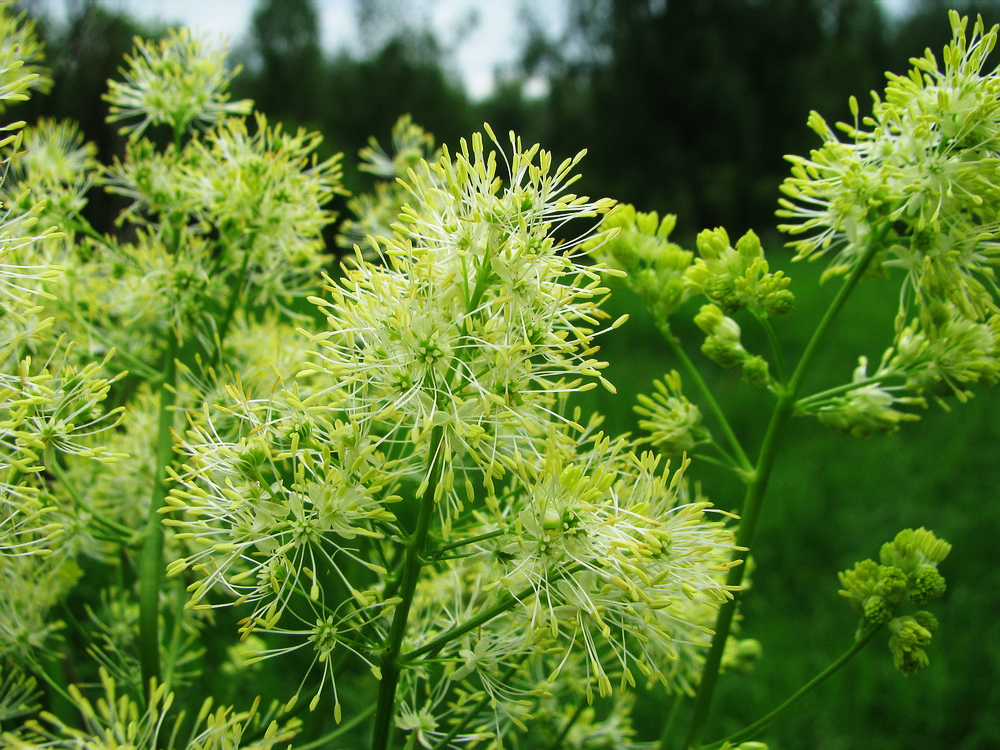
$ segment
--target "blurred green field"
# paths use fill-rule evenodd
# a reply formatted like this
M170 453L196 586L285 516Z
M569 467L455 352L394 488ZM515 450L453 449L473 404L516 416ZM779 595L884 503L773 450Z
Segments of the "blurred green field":
M760 737L774 750L871 748L985 750L1000 746L1000 567L988 562L1000 536L1000 463L997 458L1000 394L981 387L969 404L953 403L950 414L935 404L891 436L863 438L840 436L810 418L794 419L776 465L752 552L757 566L744 609L744 636L760 639L765 656L749 677L727 675L720 681L710 739L726 736L767 712L849 647L858 618L838 593L836 572L877 553L901 528L926 526L954 545L942 568L950 589L932 608L942 623L930 648L930 667L907 679L893 668L885 634L881 635L839 673L815 690ZM607 431L635 430L634 394L649 390L650 379L675 366L636 296L626 289L615 289L608 308L613 314L630 313L630 322L603 341L602 354L611 362L607 375L620 391L618 397L591 390L585 401L607 414ZM808 393L848 379L861 353L876 364L890 334L899 286L891 281L863 282L836 325L805 389ZM752 458L770 414L771 397L739 382L738 374L719 370L698 351L702 334L678 321L676 329L697 365L712 376L712 385ZM776 263L792 275L797 309L776 324L791 365L835 290L836 281L817 286L822 261L812 264ZM689 472L718 506L733 509L741 498L741 485L714 466L696 461ZM642 722L658 726L666 707L650 699L636 706ZM747 347L753 352L752 322L742 320ZM771 249L772 264L788 252Z

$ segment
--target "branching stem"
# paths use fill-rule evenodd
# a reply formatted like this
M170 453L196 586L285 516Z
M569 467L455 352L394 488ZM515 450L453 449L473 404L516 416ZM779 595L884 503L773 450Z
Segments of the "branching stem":
M890 226L885 224L871 235L864 252L851 274L838 291L810 338L786 387L776 403L761 446L757 462L747 486L740 514L740 524L737 532L734 559L742 558L750 548L760 513L763 500L785 428L791 416L806 373L830 327L865 272L872 259L881 247ZM703 669L701 681L692 712L685 748L698 747L705 727L719 674L723 652L740 599L740 593L746 565L734 565L727 573L726 586L735 592L734 598L720 606L715 625L715 634ZM665 742L661 739L661 749L666 750Z

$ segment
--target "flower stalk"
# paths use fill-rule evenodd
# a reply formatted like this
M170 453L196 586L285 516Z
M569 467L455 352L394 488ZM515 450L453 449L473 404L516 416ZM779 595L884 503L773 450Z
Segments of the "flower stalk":
M371 746L372 750L387 750L392 732L396 700L396 692L402 667L400 659L410 611L423 563L424 553L439 496L438 490L442 469L443 428L439 426L434 428L429 441L427 483L419 502L419 509L415 527L408 540L397 595L400 601L395 607L389 633L383 648L379 668L380 680Z
M746 490L739 514L741 520L737 531L734 561L743 558L750 549L770 478L779 450L783 432L794 411L799 390L813 358L831 326L882 245L889 230L888 224L884 224L869 237L865 250L852 273L842 285L826 310L805 348L787 385L774 407L760 450L758 458ZM699 745L707 720L721 666L723 651L730 634L746 569L746 565L734 565L728 572L726 582L736 594L719 608L710 649L706 657L701 680L692 710L685 748L693 748ZM666 750L666 745L661 740L661 747Z

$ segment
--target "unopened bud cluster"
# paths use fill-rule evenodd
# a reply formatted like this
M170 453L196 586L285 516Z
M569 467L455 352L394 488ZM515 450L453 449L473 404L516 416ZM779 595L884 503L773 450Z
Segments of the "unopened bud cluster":
M840 573L841 593L861 614L867 622L877 625L887 625L891 635L889 645L896 667L905 674L911 674L927 664L926 648L937 625L937 620L931 613L919 610L912 614L900 615L900 609L907 604L922 606L942 595L945 590L945 580L936 567L949 553L951 545L924 528L902 530L892 541L882 545L879 562L870 559L859 562L851 569Z

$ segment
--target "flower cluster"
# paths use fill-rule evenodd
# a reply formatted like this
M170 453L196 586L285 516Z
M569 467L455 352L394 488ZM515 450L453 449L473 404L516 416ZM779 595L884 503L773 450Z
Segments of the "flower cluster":
M410 649L415 667L410 678L431 684L459 683L484 692L498 705L499 720L514 723L531 714L567 679L589 700L611 694L615 683L624 689L640 680L663 683L669 690L687 692L694 683L718 604L731 595L724 583L733 536L702 498L692 498L683 477L683 466L673 473L649 452L638 456L625 449L625 439L612 440L597 433L575 445L567 440L550 441L546 462L527 483L512 482L506 494L510 500L478 515L482 522L460 530L466 541L445 545L447 564L429 575L418 589L410 625ZM453 664L441 674L433 665L437 663ZM430 657L426 664L416 659L425 652Z
M551 155L536 146L525 150L512 134L507 185L497 175L497 151L486 151L482 136L478 134L454 156L446 152L439 161L409 174L411 198L400 217L400 236L375 247L386 262L380 265L360 259L338 282L328 282L329 299L315 299L327 317L327 330L313 336L318 356L308 371L322 373L331 385L311 397L341 410L390 451L407 451L420 467L425 465L424 447L437 429L442 437L434 447L448 467L440 492L450 492L457 468L470 462L495 475L524 461L539 461L547 425L561 394L594 386L583 379L601 380L602 362L594 358L594 328L604 316L597 303L606 291L600 284L600 273L571 254L576 241L561 249L553 233L570 219L593 216L610 208L610 200L592 201L566 193L576 159L554 167Z
M398 180L405 178L411 169L419 169L422 161L433 161L441 156L435 152L433 137L413 121L409 115L404 115L394 125L391 135L391 153L387 153L374 137L369 138L369 145L359 152L360 162L358 169L379 178L374 187L374 193L366 193L354 196L348 201L347 208L356 217L342 221L337 239L338 246L350 251L359 248L364 252L369 247L367 237L391 237L395 232L394 226L407 199L408 191ZM374 252L365 254L374 257Z
M624 438L612 441L564 412L565 395L604 382L594 340L603 319L601 267L587 265L578 247L589 235L562 242L557 234L569 220L594 217L612 204L567 194L576 158L555 166L549 153L510 138L511 153L490 149L478 134L457 151L410 168L405 185L409 196L391 236L369 240L375 263L358 252L338 280L327 278L328 299L313 298L326 317L326 330L309 335L313 350L294 379L286 375L274 392L255 395L235 383L214 412L196 416L178 446L186 461L176 473L168 522L191 551L170 565L171 574L193 569L202 578L191 587L193 606L247 605L242 631L286 642L259 652L260 659L309 648L323 684L333 683L336 665L351 655L375 669L403 593L389 572L409 563L395 537L409 535L398 518L430 498L439 522L430 532L420 578L409 598L397 724L420 739L447 735L438 722L446 704L468 711L463 738L480 738L522 725L535 687L578 662L584 695L610 694L613 680L627 687L641 678L689 692L718 605L732 595L724 581L733 550L733 534L702 498L691 498L681 469L672 472L651 454L635 455Z
M676 222L676 216L668 214L661 219L656 212L645 213L636 211L630 204L619 204L602 221L602 229L606 230L608 236L589 241L585 247L591 247L609 266L626 271L628 284L640 295L659 324L664 325L668 319L690 296L691 288L685 281L686 272L692 264L693 254L668 240Z
M910 615L899 615L898 610L906 603L922 606L945 592L945 581L937 566L950 553L951 545L924 528L903 530L881 548L879 562L865 560L839 575L842 588L840 592L863 616L866 621L878 625L887 624L891 634L889 645L896 668L905 674L911 674L927 664L926 648L937 625L937 619L929 612L919 610Z
M653 381L655 392L650 396L641 393L637 398L638 404L632 408L640 416L639 427L651 434L645 440L666 455L677 455L691 451L698 444L711 439L709 431L702 425L702 415L700 409L682 394L680 374L672 370L662 378Z
M841 430L862 434L890 431L900 419L894 403L922 404L925 396L968 398L970 384L994 384L1000 372L1000 322L994 269L1000 230L1000 68L985 73L986 58L996 43L998 26L987 31L980 17L968 35L968 19L951 12L952 42L943 51L943 69L930 51L915 60L910 76L891 75L883 99L876 96L872 114L859 125L857 101L851 100L856 124L839 126L853 141L842 142L815 112L809 123L825 142L807 158L791 157L793 174L784 183L781 215L793 220L781 228L801 237L792 243L803 258L831 251L836 254L828 274L847 273L865 262L869 269L901 269L905 275L893 343L874 376L862 373L860 384L832 401L811 398L808 408ZM904 397L893 395L901 389L910 393Z
M252 106L250 101L230 102L227 92L229 82L238 71L225 71L225 52L211 47L202 39L193 35L188 29L172 30L161 42L138 40L131 56L126 56L126 67L123 71L124 81L111 80L105 99L110 103L110 122L139 118L139 122L123 126L122 130L137 138L151 125L167 124L176 136L194 125L210 124L230 114L247 114Z
M703 294L714 304L718 305L727 316L745 307L758 316L770 316L787 313L793 306L794 296L788 289L791 280L780 271L770 272L759 238L750 230L732 247L726 230L720 228L701 232L696 240L700 256L686 272L685 279L694 292Z
M35 33L35 21L27 18L27 11L23 11L16 15L11 12L14 4L11 0L3 0L0 4L0 114L7 109L8 103L28 99L30 89L45 90L51 84L51 80L41 64L43 60L43 49Z
M120 694L112 677L102 669L101 676L102 698L93 703L74 685L69 688L70 697L81 712L84 729L72 727L50 713L42 713L43 722L29 722L28 731L15 734L8 733L0 734L5 746L14 750L33 750L88 747L167 747L190 750L226 750L233 747L248 750L268 750L286 745L299 731L300 722L294 719L279 721L273 710L261 714L257 703L245 711L235 711L229 707L214 708L211 698L206 699L191 725L185 725L183 713L172 722L166 718L176 696L163 685L153 686L144 706L130 695Z

